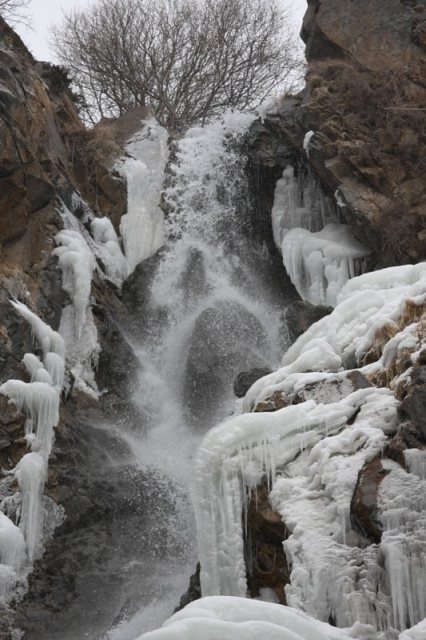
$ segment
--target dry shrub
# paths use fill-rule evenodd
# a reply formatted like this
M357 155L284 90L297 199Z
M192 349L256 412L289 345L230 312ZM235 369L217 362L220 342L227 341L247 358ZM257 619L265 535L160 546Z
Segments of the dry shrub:
M388 341L385 336L389 335L389 340L409 325L416 324L411 332L417 342L413 348L406 347L396 350L391 362L368 377L372 384L379 387L390 387L398 399L402 400L406 394L408 380L404 375L413 365L411 357L414 352L421 350L422 346L426 344L426 303L417 304L412 300L407 300L402 313L396 322L379 329L375 336L374 345L363 359L363 363L372 362L379 360ZM375 356L376 360L371 359Z
M382 355L385 345L399 332L399 328L397 323L390 321L377 330L374 337L373 344L367 353L362 357L360 362L361 366L364 366L378 361Z
M424 85L423 71L418 63L402 64L391 69L371 70L346 60L325 60L311 63L307 75L307 84L309 88L308 110L314 115L318 114L324 126L339 130L339 138L349 141L342 153L348 154L351 150L356 161L358 155L368 156L371 164L383 162L385 155L389 154L416 163L425 162L426 154L426 89ZM354 142L351 149L350 142Z
M105 125L99 124L98 126L88 131L86 144L88 154L93 162L107 165L113 160L119 157L123 152L122 148L117 141L111 128Z

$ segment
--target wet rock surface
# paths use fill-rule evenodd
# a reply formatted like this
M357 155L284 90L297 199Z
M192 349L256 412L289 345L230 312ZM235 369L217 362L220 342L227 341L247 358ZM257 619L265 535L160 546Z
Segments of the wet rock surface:
M371 543L380 543L382 532L382 527L378 515L379 512L377 502L379 487L387 472L383 467L380 459L376 458L364 466L359 475L356 487L353 496L351 504L351 523L353 528L358 531Z
M285 316L288 329L289 339L290 343L292 343L310 327L311 325L330 313L332 312L332 307L316 306L312 305L307 302L299 300L292 303L287 307Z
M255 368L249 371L244 371L238 374L238 375L234 382L234 393L236 397L240 398L244 397L248 390L256 380L272 372L267 368Z
M188 589L182 596L180 600L179 605L176 609L175 612L179 611L185 607L189 603L201 598L201 589L200 574L201 568L200 563L197 563L196 570L194 574L190 576L190 581Z
M323 194L333 202L338 191L339 214L362 243L371 249L369 269L422 260L426 257L425 215L425 187L423 179L426 141L423 114L426 97L425 77L426 61L424 38L426 15L424 3L390 0L384 12L380 0L355 2L351 0L314 0L309 2L301 34L306 43L308 66L305 91L297 97L285 98L268 113L264 121L255 123L252 128L252 156L258 179L263 188L263 201L271 207L274 185L285 166L292 165L297 179L302 180L303 167L309 166L320 182ZM303 148L304 134L312 130L308 154Z
M273 511L268 498L269 490L266 481L253 490L247 509L247 527L245 545L245 555L247 571L247 582L249 593L252 597L259 596L261 589L267 588L273 591L278 602L286 604L284 588L289 581L290 572L283 548L283 542L288 536L288 532L278 513Z

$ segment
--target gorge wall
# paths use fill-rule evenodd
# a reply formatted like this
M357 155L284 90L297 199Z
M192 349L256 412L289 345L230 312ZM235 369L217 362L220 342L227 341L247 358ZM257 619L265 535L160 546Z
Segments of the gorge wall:
M426 260L426 130L426 5L420 1L388 0L385 10L380 0L309 0L302 30L308 64L305 89L298 95L277 100L251 127L245 143L258 232L263 225L277 282L286 278L273 242L269 224L277 181L290 166L300 209L320 200L322 209L349 226L354 237L369 250L364 271ZM113 167L126 142L149 114L139 109L119 121L104 121L88 132L81 122L63 70L34 60L16 34L0 18L0 247L0 381L29 379L21 358L35 349L29 326L8 301L18 299L54 330L58 330L62 311L71 301L64 289L57 257L52 253L64 224L64 206L89 233L92 218L109 217L116 231L127 208L126 184ZM111 547L111 540L121 529L132 529L135 539L147 510L157 515L144 479L115 461L129 455L121 440L102 428L105 423L138 422L139 414L130 398L137 366L135 354L120 327L137 306L144 308L135 285L149 273L149 264L129 279L122 290L107 277L106 266L98 255L90 290L90 303L100 349L94 381L101 394L98 400L84 392L68 370L68 385L61 395L60 414L45 487L45 508L61 507L57 525L28 579L28 592L0 610L0 637L12 640L14 626L24 630L24 639L47 638L43 635L47 619L54 633L60 634L67 615L78 619L81 601L91 598L99 581L108 582L107 595L122 593L122 606L131 610L134 584L126 584L113 567L133 560L133 550ZM400 353L369 380L355 376L348 383L352 392L373 385L391 387L400 402L398 428L389 436L384 457L406 467L403 454L406 449L424 450L425 357L423 348L409 378L403 376L412 366L409 352ZM251 501L248 515L251 595L269 587L285 602L283 588L290 577L284 556L276 560L277 541L289 534L279 515L269 507L264 484ZM25 416L0 393L0 505L18 490L12 471L29 449L25 433ZM351 519L368 544L379 541L383 532L377 522L377 490L387 471L377 457L362 468L352 502ZM287 313L291 341L331 309L296 301ZM298 394L266 394L255 411L271 412L306 400L318 393L314 386ZM359 366L378 360L396 330L395 325L371 350ZM406 313L405 324L417 323L420 343L424 342L423 306ZM93 626L100 632L117 622L114 611L110 619L96 620L97 597L93 598ZM297 297L287 282L288 297ZM16 510L9 515L17 522Z

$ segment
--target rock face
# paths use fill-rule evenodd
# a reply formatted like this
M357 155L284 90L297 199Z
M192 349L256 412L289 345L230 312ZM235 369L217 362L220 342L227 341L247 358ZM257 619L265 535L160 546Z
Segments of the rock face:
M289 569L282 545L288 534L287 530L278 513L273 511L268 498L269 491L266 481L254 490L248 505L247 518L247 534L245 550L247 573L247 582L249 593L253 598L261 595L261 589L269 589L274 593L276 600L282 604L286 604L284 588L289 580Z
M234 393L236 397L240 398L244 397L248 390L256 380L272 372L271 370L266 368L255 368L251 370L239 373L234 383Z
M146 111L132 112L121 124L114 121L103 122L89 133L80 120L66 74L61 68L36 62L15 33L0 17L0 244L2 257L0 268L0 382L10 379L29 380L21 361L24 354L35 350L30 328L11 306L10 298L22 301L53 329L58 329L63 306L70 301L62 289L62 275L53 252L56 234L65 226L59 211L64 203L77 219L85 216L90 207L94 215L109 215L117 228L126 207L126 188L120 177L109 170L127 138L147 115ZM66 520L55 532L43 558L36 561L26 596L17 607L16 620L12 621L10 612L0 611L0 638L10 639L11 625L19 625L26 638L46 638L56 631L62 636L64 629L70 628L69 619L78 620L77 608L87 604L87 614L97 611L100 617L110 615L112 624L117 611L99 613L103 606L93 595L95 581L110 580L110 591L123 606L132 586L123 585L116 576L116 562L127 563L135 548L110 549L111 529L131 531L137 546L137 532L143 515L134 507L136 497L147 505L151 500L145 479L128 470L128 451L123 442L106 433L104 425L116 419L117 412L130 424L137 419L129 399L136 358L119 328L118 318L127 315L116 288L104 277L102 264L98 263L92 282L93 313L101 349L96 377L98 386L104 393L100 404L73 390L63 395L55 445L49 460L49 475L45 489L46 503L65 510ZM9 482L6 475L29 450L24 435L24 417L0 394L0 479L13 493L17 487ZM112 460L118 458L124 463L120 469ZM122 491L129 497L122 501Z
M351 226L356 237L372 251L370 267L421 261L426 255L425 171L426 141L424 109L426 104L426 58L425 54L426 10L424 2L390 0L384 12L381 1L311 0L308 5L301 34L306 43L308 66L306 90L296 98L285 98L264 121L253 127L253 158L264 186L266 200L272 200L271 184L287 164L293 165L297 176L307 161L321 182L324 193L332 199L337 191L343 221ZM302 149L304 134L313 130L307 152Z

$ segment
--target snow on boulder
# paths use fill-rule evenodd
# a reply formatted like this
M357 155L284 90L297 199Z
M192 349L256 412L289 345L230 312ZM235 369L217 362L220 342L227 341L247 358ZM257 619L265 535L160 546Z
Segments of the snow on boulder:
M138 640L206 640L258 640L263 637L272 640L350 640L351 636L344 630L334 628L328 624L317 621L298 611L282 605L236 597L213 596L203 598L191 603L164 623L162 628L145 634Z
M384 347L383 360L389 360L394 350L406 344L409 336L411 344L415 344L416 326L407 327L398 325L399 319L403 318L407 305L421 310L426 301L426 262L417 265L406 265L364 274L349 281L343 288L338 296L338 303L333 312L318 321L306 330L287 351L282 360L282 368L256 381L246 394L243 405L246 411L250 411L260 402L271 396L278 391L288 394L295 392L307 379L300 373L312 371L310 382L324 377L324 372L335 372L356 366L375 344L379 333L393 322L393 339ZM382 365L378 362L369 369L379 369Z

